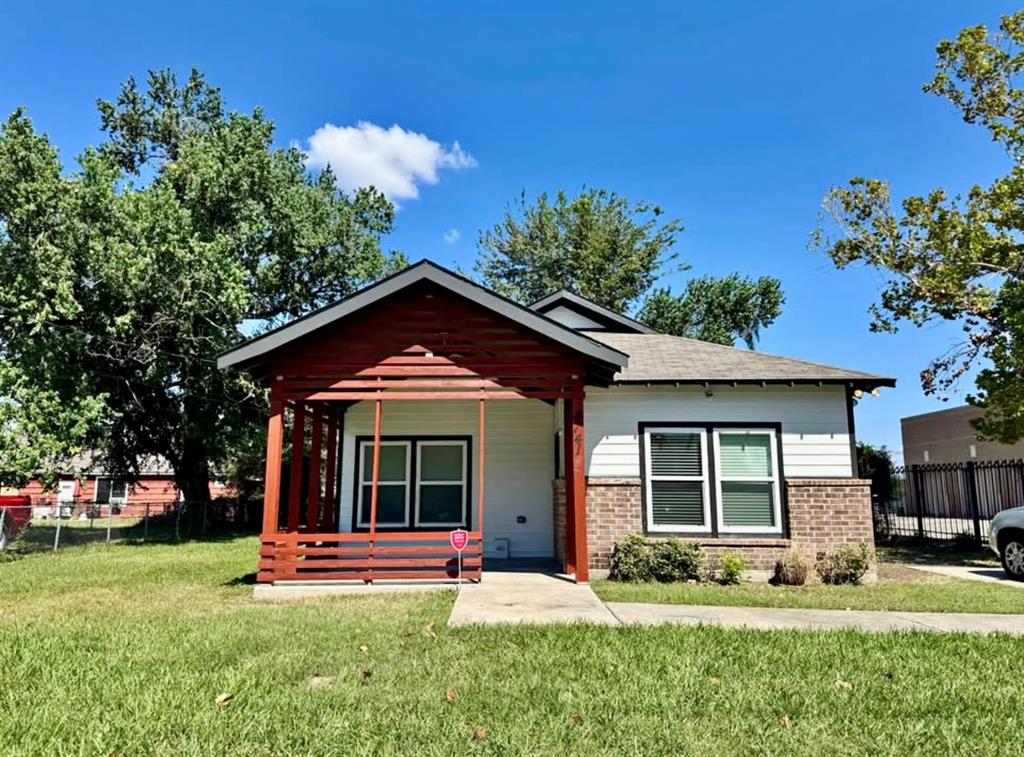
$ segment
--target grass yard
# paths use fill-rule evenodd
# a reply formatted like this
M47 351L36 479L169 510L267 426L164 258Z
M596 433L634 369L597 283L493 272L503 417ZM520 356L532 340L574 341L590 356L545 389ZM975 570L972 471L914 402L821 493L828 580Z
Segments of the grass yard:
M690 628L516 627L450 630L444 625L453 599L446 593L331 599L285 604L256 603L250 597L257 540L243 539L173 545L92 545L0 564L0 746L5 754L633 754L782 754L1008 753L1018 750L1024 722L1024 690L1018 684L1024 641L1002 637L750 631ZM226 707L215 704L220 694L233 695Z
M837 586L814 584L801 587L775 586L764 583L746 583L734 586L695 584L635 584L606 581L593 582L594 591L605 601L623 602L801 608L1024 614L1024 590L1009 586L956 579L913 569L901 564L880 562L878 566L879 580L873 584Z

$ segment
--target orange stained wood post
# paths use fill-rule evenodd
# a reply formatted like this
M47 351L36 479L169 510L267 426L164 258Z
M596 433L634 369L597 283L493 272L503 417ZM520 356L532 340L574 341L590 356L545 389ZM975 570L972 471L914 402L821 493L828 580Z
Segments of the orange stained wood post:
M375 546L376 526L378 502L378 490L380 463L382 412L382 401L378 398L375 402L374 434L371 487L370 533L369 538L369 579L372 583L372 564Z
M289 493L287 507L287 529L293 532L298 531L301 501L301 488L305 441L305 421L306 415L305 406L300 402L296 402L293 411L292 446L290 473Z
M565 445L564 481L566 505L566 534L567 572L574 574L578 584L589 581L589 559L586 528L586 491L584 417L583 408L584 394L579 390L564 402L565 412L563 426Z
M479 402L479 416L478 465L479 469L478 478L478 512L475 530L479 532L481 541L480 548L482 555L483 547L483 539L485 496L485 440L486 436L485 409L485 399L481 398Z
M562 427L563 459L563 491L565 511L565 574L575 576L576 570L575 530L574 526L575 518L575 490L573 472L573 463L574 449L572 441L572 408L570 398L565 398L562 403L563 409Z
M307 532L316 532L319 519L321 483L321 463L323 440L323 425L324 419L323 404L315 403L311 409L311 431L312 429L307 500L306 527Z
M325 480L323 529L328 532L333 532L337 530L335 506L336 471L338 436L338 429L339 411L335 408L327 407L327 452L325 468Z
M270 412L268 424L265 476L265 489L262 534L277 534L279 528L279 509L281 474L283 438L283 401L271 401L270 406Z

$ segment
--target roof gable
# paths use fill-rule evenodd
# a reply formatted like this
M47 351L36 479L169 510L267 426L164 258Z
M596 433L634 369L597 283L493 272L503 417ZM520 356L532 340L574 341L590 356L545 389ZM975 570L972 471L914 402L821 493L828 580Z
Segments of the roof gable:
M417 283L428 281L450 291L607 366L620 369L628 365L628 356L620 351L561 324L537 312L505 298L470 280L427 260L423 260L340 301L245 342L219 355L217 361L218 368L244 368L257 364L270 353L337 321L355 314L362 309Z
M576 314L582 319L582 324L588 321L596 325L581 325L572 327L580 331L596 331L618 333L654 334L658 332L635 320L622 315L567 290L562 289L532 303L529 307L540 313L554 315L557 310L564 309ZM559 318L563 322L573 322Z

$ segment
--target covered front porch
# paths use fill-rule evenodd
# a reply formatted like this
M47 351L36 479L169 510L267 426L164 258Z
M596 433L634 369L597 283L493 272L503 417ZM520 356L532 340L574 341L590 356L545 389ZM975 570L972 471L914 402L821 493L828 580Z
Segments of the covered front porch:
M270 400L266 454L264 514L257 581L263 583L326 581L453 581L458 575L458 557L448 542L451 529L468 530L470 542L462 555L462 578L480 581L486 557L551 558L563 542L564 571L580 583L588 580L586 529L584 395L587 384L605 385L624 360L611 349L432 265L415 266L338 304L244 345L221 358L221 365L241 367L269 382ZM564 533L556 535L552 480L565 478Z

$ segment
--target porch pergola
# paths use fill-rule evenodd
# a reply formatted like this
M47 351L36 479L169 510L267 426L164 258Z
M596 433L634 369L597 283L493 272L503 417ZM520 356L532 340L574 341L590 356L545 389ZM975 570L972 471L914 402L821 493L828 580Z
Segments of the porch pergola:
M463 578L481 579L485 530L487 405L491 402L540 400L561 409L566 511L565 571L581 583L588 580L584 454L585 450L583 401L587 383L606 384L625 357L569 329L499 297L432 264L419 264L336 305L222 355L220 364L244 368L268 381L270 389L264 504L258 582L280 581L452 579L457 559L448 542L449 530L379 530L378 522L381 445L391 403L473 401L479 407L474 459L477 491L467 549L463 552ZM345 533L339 522L339 447L349 406L361 402L373 402L372 471L368 530ZM290 463L285 471L286 442L290 438Z

